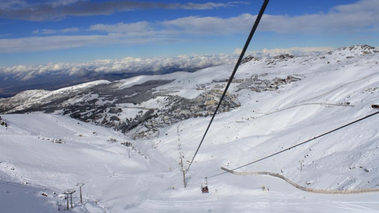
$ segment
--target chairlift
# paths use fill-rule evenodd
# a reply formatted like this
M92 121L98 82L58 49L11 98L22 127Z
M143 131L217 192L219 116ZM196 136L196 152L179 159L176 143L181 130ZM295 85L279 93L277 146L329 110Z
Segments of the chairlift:
M201 186L201 189L202 193L209 193L208 185L207 181L207 177L206 176L204 182Z

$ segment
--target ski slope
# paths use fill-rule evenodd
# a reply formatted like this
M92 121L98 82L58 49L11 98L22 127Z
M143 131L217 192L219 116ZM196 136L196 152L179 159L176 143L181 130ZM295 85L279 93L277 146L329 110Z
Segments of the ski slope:
M74 212L267 212L379 212L379 193L335 195L317 194L301 191L281 180L265 176L236 176L229 173L208 179L210 194L201 194L200 189L203 178L221 172L220 167L234 168L283 149L372 113L377 109L370 108L371 104L379 104L379 53L364 54L360 46L350 49L341 49L320 55L303 56L284 60L276 60L269 58L249 62L241 66L236 78L244 78L256 74L269 78L297 75L302 79L272 91L255 92L245 89L237 90L237 84L233 83L230 92L237 95L242 106L229 112L218 114L201 149L188 175L188 188L183 188L179 159L181 152L186 161L190 160L209 121L209 117L191 118L164 128L165 133L155 138L135 141L120 133L110 129L79 121L57 114L34 113L1 115L8 123L8 128L0 126L0 209L6 212L15 212L20 205L7 205L15 193L23 194L16 197L22 206L35 205L29 212L50 212L58 209L58 204L64 203L59 194L68 189L75 188L77 183L84 183L84 204L80 205L76 196ZM379 188L379 116L374 116L309 143L247 167L238 171L265 171L283 174L300 185L315 189L350 190L365 188ZM194 73L177 73L161 76L140 77L121 81L120 85L126 87L132 84L142 83L148 79L176 79L172 83L161 86L159 90L173 90L185 97L191 97L196 90L196 84L227 78L231 67L226 65L201 70ZM132 142L134 149L124 146L121 142ZM155 104L152 100L140 105L145 106ZM47 198L40 194L46 192Z

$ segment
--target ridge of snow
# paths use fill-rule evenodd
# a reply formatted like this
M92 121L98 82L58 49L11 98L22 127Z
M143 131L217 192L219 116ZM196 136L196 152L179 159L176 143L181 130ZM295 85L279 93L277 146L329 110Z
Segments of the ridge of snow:
M20 102L24 104L14 108L15 112L17 110L21 110L32 106L33 104L51 100L52 99L57 98L85 89L91 88L99 85L112 83L110 81L104 80L97 80L99 81L94 81L63 88L56 90L52 91L44 90L27 90L20 93L19 93L13 97L6 99L3 100L3 102L9 101L10 102L20 103Z

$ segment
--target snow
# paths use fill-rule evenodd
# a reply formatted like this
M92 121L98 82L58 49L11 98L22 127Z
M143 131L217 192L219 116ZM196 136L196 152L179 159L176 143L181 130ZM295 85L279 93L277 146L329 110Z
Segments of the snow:
M40 212L42 211L47 213L53 212L57 212L57 210L53 204L48 202L48 199L41 195L43 190L39 188L31 187L16 183L0 181L0 198L1 210L5 212Z
M35 103L42 102L48 102L48 101L53 99L58 96L62 96L70 94L75 92L79 92L82 90L97 86L98 85L104 84L108 84L111 82L104 80L97 80L99 81L95 81L81 84L69 87L62 88L54 91L38 90L30 90L22 92L9 99L10 102L20 102L24 104L14 108L14 111L21 110L30 107Z
M183 152L186 161L190 160L205 130L210 118L192 118L170 126L158 138L134 141L115 131L62 116L41 113L1 115L9 124L7 128L0 126L0 175L0 205L3 211L8 212L19 207L6 201L12 199L3 192L19 193L18 199L23 207L35 203L37 210L31 207L29 212L50 212L51 208L57 209L56 203L63 202L53 192L59 194L81 182L85 182L84 191L85 204L80 206L76 197L76 212L277 212L379 212L379 193L337 195L315 194L298 190L280 179L264 176L238 176L227 174L208 179L210 194L201 194L200 188L203 178L221 172L220 167L234 168L306 140L374 112L370 105L379 102L379 54L361 54L359 50L340 49L338 53L297 57L268 64L269 58L250 62L241 66L236 78L249 77L254 74L266 74L265 78L282 77L289 75L301 76L301 80L272 91L257 93L244 89L236 93L242 106L232 111L218 114L190 170L187 188L183 188L180 168L178 164L179 152ZM370 188L379 188L379 116L377 115L306 144L238 171L267 171L280 173L301 185L317 189L336 189L340 190ZM151 76L122 81L125 87L151 79L173 79L172 83L160 86L158 90L171 90L184 97L192 97L197 85L228 78L232 67L227 65L205 69L194 73L176 73L160 76ZM119 143L132 141L134 148L129 159L129 148ZM146 107L162 107L152 100L141 104ZM48 198L40 197L40 191L46 191ZM62 139L63 143L54 143L54 139ZM110 138L117 140L111 143Z

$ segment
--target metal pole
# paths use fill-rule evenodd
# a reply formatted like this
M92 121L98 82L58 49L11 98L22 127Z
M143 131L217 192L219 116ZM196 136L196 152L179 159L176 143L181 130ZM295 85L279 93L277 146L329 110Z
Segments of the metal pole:
M186 172L184 168L183 162L183 158L181 156L180 161L180 163L183 176L183 181L184 187L185 189L187 185L186 182Z
M67 206L67 210L69 210L69 196L68 198L69 194L65 194L66 196Z
M83 204L82 195L82 186L80 186L80 203Z
M72 194L70 194L70 198L71 208L73 208Z
M79 183L75 185L79 187L80 199L80 203L83 204L82 188L82 187L86 184L82 183Z

